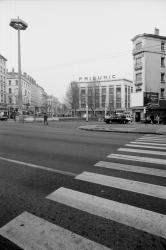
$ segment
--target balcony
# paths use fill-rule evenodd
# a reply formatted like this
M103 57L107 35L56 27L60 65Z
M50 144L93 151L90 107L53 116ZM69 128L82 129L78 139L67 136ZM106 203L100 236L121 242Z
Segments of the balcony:
M140 64L135 64L135 67L134 65L135 70L139 70L142 69L142 63L138 63Z
M143 84L142 81L143 80L135 82L135 86L141 86Z
M161 80L161 83L164 84L165 84L165 80Z
M135 55L144 51L145 50L141 47L139 48L134 48L132 52L133 55Z

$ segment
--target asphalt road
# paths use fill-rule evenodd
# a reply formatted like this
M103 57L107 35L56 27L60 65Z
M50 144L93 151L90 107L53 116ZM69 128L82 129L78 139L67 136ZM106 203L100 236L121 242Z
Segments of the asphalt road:
M9 122L0 122L0 228L2 227L25 211L38 217L69 230L90 240L96 242L114 250L129 249L154 249L158 250L162 249L166 249L166 240L162 237L157 236L134 227L131 227L119 222L105 218L97 214L90 213L64 203L54 201L45 197L62 187L106 199L141 208L150 211L166 215L166 201L165 199L131 191L131 190L118 189L118 187L109 187L104 184L99 184L74 178L85 171L100 174L106 176L116 177L166 187L166 183L164 177L131 172L122 171L94 166L97 162L104 161L118 163L125 163L120 159L116 158L109 160L107 156L111 154L116 154L124 145L142 136L137 134L89 132L80 130L78 127L85 124L85 122L58 122L50 123L47 127L42 124L25 124ZM125 164L141 166L149 168L153 167L158 169L165 170L165 165L144 163L126 160ZM16 245L12 243L2 236L0 236L0 249L17 249ZM165 154L156 157L164 160ZM150 157L155 159L156 155L150 155ZM136 155L130 151L130 155Z

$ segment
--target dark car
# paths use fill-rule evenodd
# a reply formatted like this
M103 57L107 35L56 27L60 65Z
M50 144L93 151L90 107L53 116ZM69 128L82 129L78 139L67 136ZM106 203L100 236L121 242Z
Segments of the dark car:
M5 121L9 118L6 116L0 116L0 120Z
M116 115L109 115L111 116L107 115L106 115L104 119L104 122L108 123L106 124L112 123L116 123L125 124L130 122L130 120L127 116L126 118L126 115L120 115L122 116Z

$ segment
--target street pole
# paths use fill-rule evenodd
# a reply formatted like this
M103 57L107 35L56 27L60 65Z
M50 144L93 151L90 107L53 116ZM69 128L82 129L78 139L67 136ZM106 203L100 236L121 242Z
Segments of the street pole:
M86 105L86 122L88 122L88 105Z
M20 32L21 30L25 30L28 26L28 24L24 21L20 19L19 20L19 16L17 19L11 19L10 24L10 26L18 31L18 84L19 82L18 87L18 109L19 107L21 114L22 112L22 104L23 106L22 94L21 77L21 53L20 36Z
M88 89L86 87L86 122L88 122L88 117L89 119L88 114Z
M22 93L21 78L21 53L20 38L20 30L18 27L18 104L20 112L22 113Z

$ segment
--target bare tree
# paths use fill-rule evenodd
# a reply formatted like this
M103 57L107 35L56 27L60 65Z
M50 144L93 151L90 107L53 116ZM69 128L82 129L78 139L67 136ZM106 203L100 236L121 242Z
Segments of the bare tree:
M79 88L77 82L71 82L66 93L65 103L68 108L69 106L70 110L71 108L74 114L75 117L76 113L76 112L79 106Z
M95 110L97 107L97 99L99 103L98 97L99 99L99 83L95 82L91 82L93 83L89 83L88 86L88 107L92 110L92 114L95 115Z

